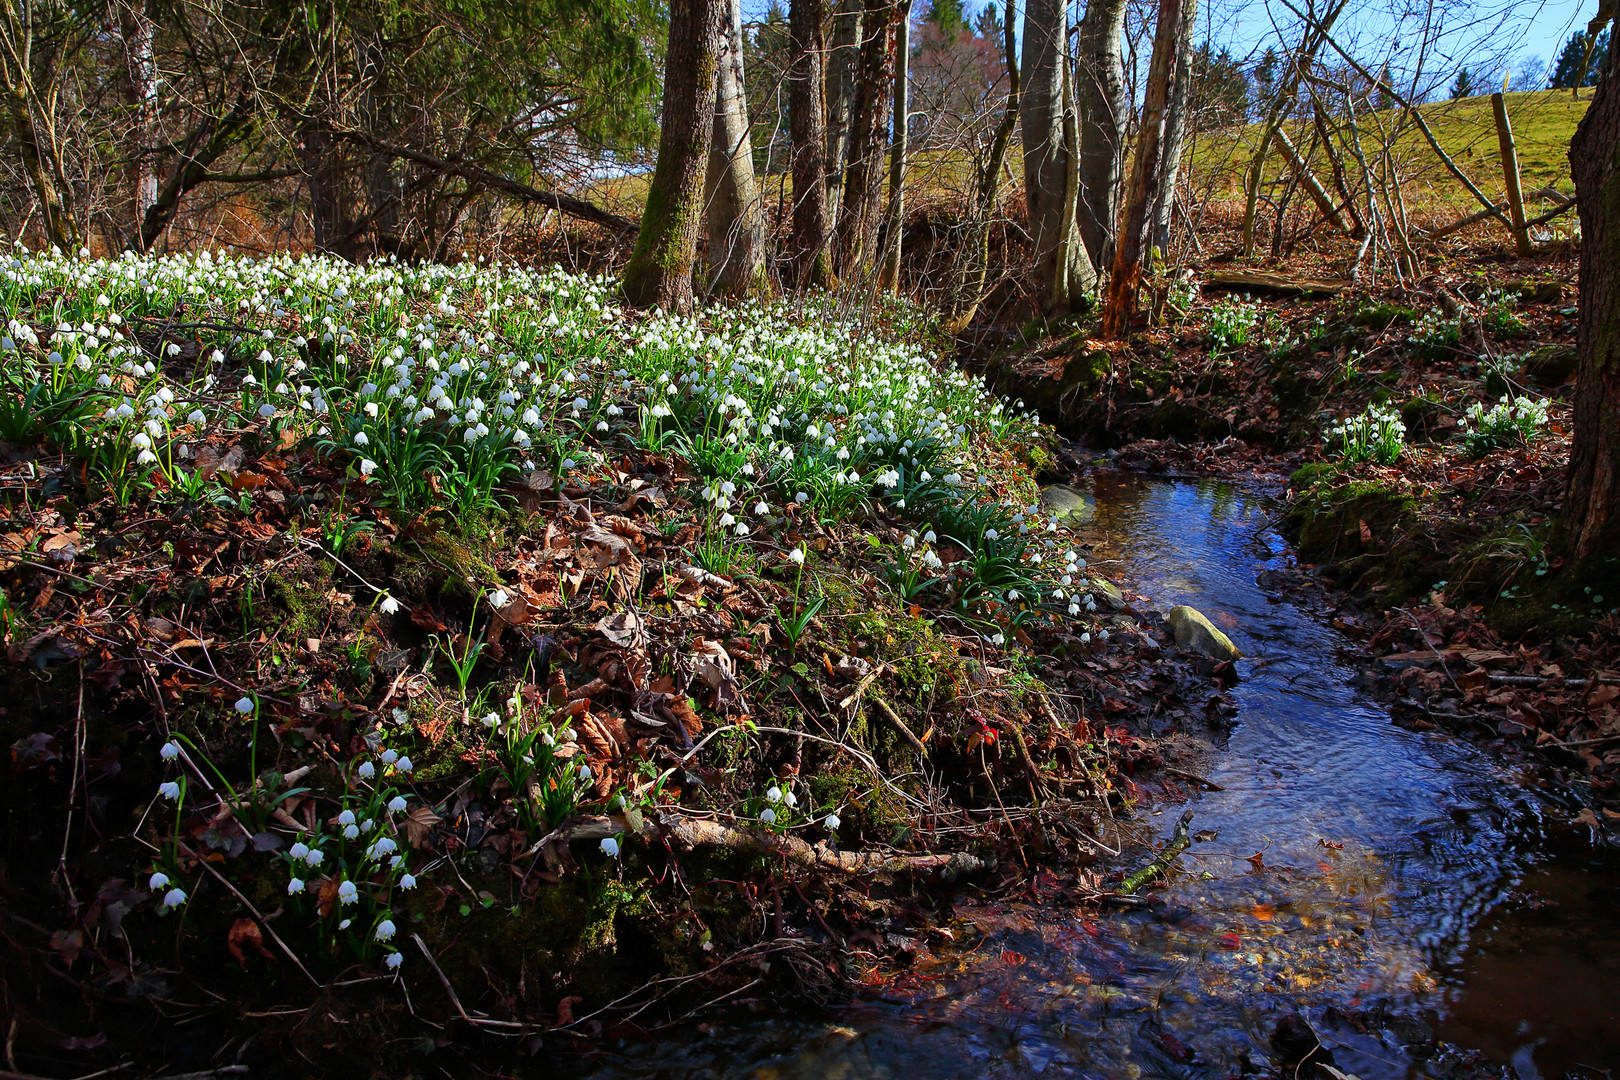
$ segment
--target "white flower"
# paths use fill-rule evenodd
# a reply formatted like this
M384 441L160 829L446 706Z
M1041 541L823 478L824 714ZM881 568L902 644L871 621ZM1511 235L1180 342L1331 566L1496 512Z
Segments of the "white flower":
M385 594L379 604L379 610L386 615L392 615L396 613L400 610L400 604L391 596Z
M385 918L377 926L374 932L374 939L378 942L385 942L391 939L394 935L396 931L396 925L389 919Z
M174 908L185 902L187 895L185 891L179 888L172 889L164 896L162 904L164 908Z
M493 607L498 610L504 608L507 604L509 600L509 595L502 589L496 589L489 597L490 602Z
M368 445L369 441L369 438L365 432L361 431L356 433L353 440L355 444L361 446Z
M407 806L407 801L403 795L397 795L388 802L387 808L390 812L397 813L404 811Z
M399 882L400 887L405 890L410 890L415 888L417 884L417 879L411 873L406 873L401 878Z
M165 798L171 800L177 800L180 796L180 786L178 782L174 781L167 781L160 784L159 791L160 795Z
M364 477L368 477L374 472L377 467L376 462L370 459L362 459L358 466L360 474Z
M772 803L777 803L782 802L783 794L779 787L773 785L766 793L765 798Z
M384 765L392 765L399 757L398 752L390 748L384 750L379 756Z
M403 957L401 953L395 951L389 953L385 960L386 966L390 969L396 969L402 965Z
M290 848L288 853L290 857L296 860L301 860L307 857L310 851L310 847L301 841L294 843Z
M311 849L305 857L306 864L312 867L318 867L324 860L324 852L318 849Z
M825 828L831 831L835 831L841 826L841 819L834 813L826 815L823 823Z
M275 416L277 412L276 407L272 404L267 402L258 407L257 414L262 418L270 418Z
M388 837L381 837L369 848L369 854L374 858L379 858L393 853L397 848L395 841Z
M620 845L616 838L612 837L606 837L601 840L600 847L604 854L611 858L618 858L620 851Z
M358 825L352 823L345 826L342 831L343 838L351 840L356 839L360 836L360 829Z
M287 888L287 894L292 895L302 894L305 890L305 882L301 879L295 877L290 879Z
M760 813L760 819L767 824L771 824L775 822L777 816L775 810L771 808L767 808Z
M407 773L411 772L413 768L413 764L408 756L401 756L395 764L395 768L402 773Z
M163 889L168 885L170 880L165 873L159 871L152 874L149 880L149 889L154 892Z
M239 714L248 715L254 711L254 703L251 698L244 696L235 702L234 707Z
M790 561L802 565L805 560L805 550L801 547L795 547L787 556Z
M180 753L180 746L175 742L171 740L165 742L160 748L160 758L165 761L172 761L179 757Z
M338 900L345 905L356 903L359 898L358 887L351 881L344 880L338 888Z
M364 761L358 766L357 775L363 779L372 779L375 775L375 766L369 761Z
M337 824L345 826L356 824L356 816L352 810L344 809L337 818Z

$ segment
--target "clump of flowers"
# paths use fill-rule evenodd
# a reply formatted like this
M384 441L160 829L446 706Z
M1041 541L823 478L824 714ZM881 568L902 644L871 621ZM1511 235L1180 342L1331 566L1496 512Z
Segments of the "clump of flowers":
M1211 307L1206 326L1206 330L1211 346L1219 351L1230 351L1240 348L1249 341L1259 321L1258 306L1243 300L1234 299L1216 303Z
M1496 404L1487 409L1483 403L1475 403L1466 410L1462 426L1464 447L1473 455L1482 455L1507 446L1521 444L1533 438L1547 424L1548 412L1546 400L1520 396L1512 398L1504 394Z
M1404 451L1406 428L1398 411L1387 403L1369 405L1365 412L1358 416L1350 417L1328 427L1324 433L1324 443L1329 454L1350 462L1374 461L1388 466L1398 460Z

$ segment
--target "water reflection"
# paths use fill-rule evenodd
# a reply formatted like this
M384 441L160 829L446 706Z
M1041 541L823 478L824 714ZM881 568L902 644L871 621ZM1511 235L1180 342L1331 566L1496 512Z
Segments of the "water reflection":
M1471 749L1444 738L1406 733L1355 691L1337 631L1256 584L1289 557L1270 521L1276 507L1262 491L1226 484L1161 483L1107 473L1094 478L1096 558L1162 609L1184 602L1200 608L1242 648L1235 727L1210 776L1221 789L1195 798L1196 828L1217 834L1183 860L1188 869L1155 912L1095 917L1015 905L963 912L957 953L926 958L879 1002L844 1010L831 1024L779 1018L724 1024L702 1042L624 1046L597 1062L603 1075L796 1077L1230 1077L1267 1066L1276 1018L1296 1009L1317 1020L1329 1006L1349 1011L1376 1004L1441 1019L1440 1035L1519 1063L1521 1076L1557 1075L1573 1064L1620 1065L1620 933L1605 921L1620 893L1613 867L1541 865L1539 808L1515 783ZM1340 1067L1364 1079L1440 1074L1399 1051L1400 1038L1357 1037L1320 1028ZM1548 922L1536 894L1555 894L1566 921Z

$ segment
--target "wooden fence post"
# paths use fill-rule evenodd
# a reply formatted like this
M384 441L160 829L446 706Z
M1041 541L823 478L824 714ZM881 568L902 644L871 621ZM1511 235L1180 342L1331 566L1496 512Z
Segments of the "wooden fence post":
M1492 93L1492 104L1496 124L1510 214L1517 252L1522 258L1532 254L1532 247L1526 223L1519 167L1514 139L1503 92Z

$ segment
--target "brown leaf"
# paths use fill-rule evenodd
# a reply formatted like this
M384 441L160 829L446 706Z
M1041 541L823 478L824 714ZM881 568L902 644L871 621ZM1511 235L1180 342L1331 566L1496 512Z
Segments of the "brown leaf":
M406 811L404 824L407 840L411 847L419 849L424 846L433 828L443 820L424 804L416 803Z
M228 932L227 943L229 952L245 971L247 967L245 948L251 948L267 960L272 958L264 946L260 927L251 918L237 918Z
M645 647L647 639L643 621L634 611L626 610L603 618L593 627L610 641L617 645L638 650Z
M320 914L323 918L328 917L336 906L340 882L335 878L329 877L322 880L318 892L318 907Z
M570 996L559 1000L557 1008L557 1026L561 1027L570 1025L574 1022L573 1011L573 1006L585 1000L580 996Z
M423 605L418 605L411 608L410 613L410 621L421 629L431 632L443 632L449 628L430 608Z

